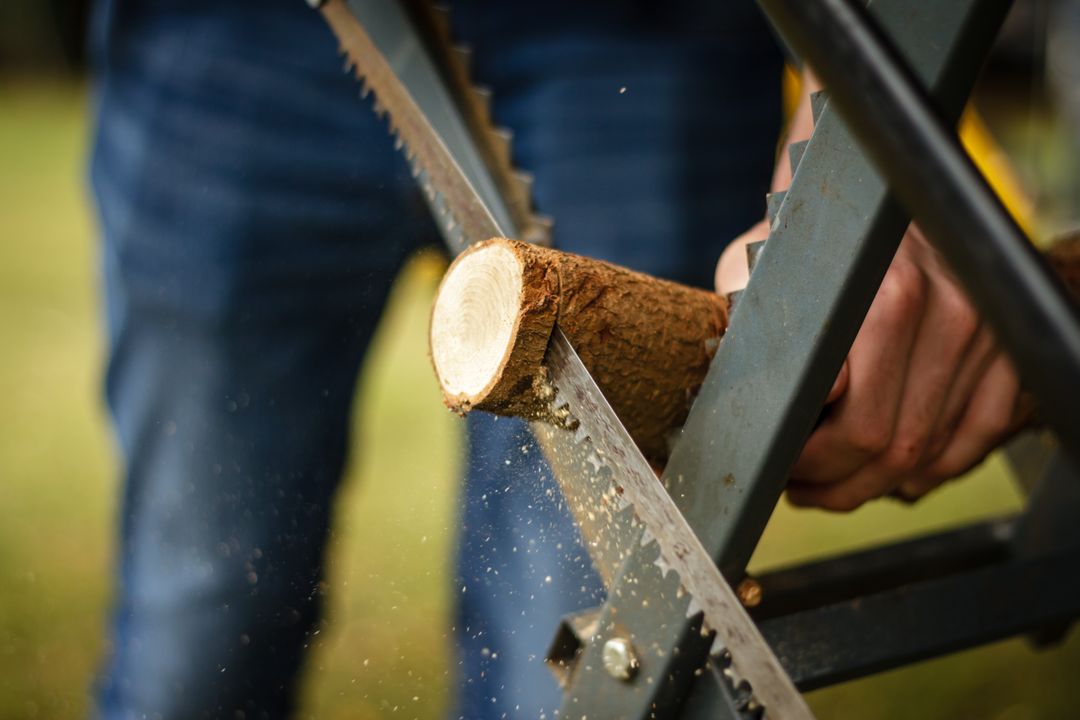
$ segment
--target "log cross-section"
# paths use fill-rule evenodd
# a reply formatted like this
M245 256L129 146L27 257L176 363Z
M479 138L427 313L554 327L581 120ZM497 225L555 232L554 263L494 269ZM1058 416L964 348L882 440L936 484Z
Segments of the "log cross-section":
M462 413L474 408L499 414L535 418L547 413L550 396L542 364L552 330L557 322L645 456L660 466L667 457L669 433L682 425L728 321L727 301L714 293L656 278L602 261L501 238L478 243L457 258L443 279L434 303L430 334L432 360L448 407Z

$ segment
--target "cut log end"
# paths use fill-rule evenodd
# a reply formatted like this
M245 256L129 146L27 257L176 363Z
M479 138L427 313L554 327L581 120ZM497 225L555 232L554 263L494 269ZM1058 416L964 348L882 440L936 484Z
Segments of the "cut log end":
M448 273L434 308L431 329L431 348L434 363L444 390L449 395L469 399L483 395L498 377L510 352L522 290L522 272L517 257L506 247L492 245L481 251L468 254Z
M448 407L460 414L476 408L504 414L528 416L539 412L537 399L531 388L555 321L554 291L547 269L534 262L527 245L503 239L494 239L477 245L465 252L452 264L442 282L433 308L430 335L432 361Z
M557 389L548 381L543 362L555 324L559 325L634 440L649 459L661 464L667 454L667 436L685 420L691 399L704 378L717 341L726 327L727 307L724 300L713 293L662 280L596 260L498 237L469 248L452 263L439 289L433 309L430 342L433 364L448 408L462 414L474 409L564 424L573 422L556 404Z

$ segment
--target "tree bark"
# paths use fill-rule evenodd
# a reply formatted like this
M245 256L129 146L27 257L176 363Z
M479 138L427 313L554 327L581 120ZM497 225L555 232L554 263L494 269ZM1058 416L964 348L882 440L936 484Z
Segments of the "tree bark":
M432 358L448 407L461 414L475 408L499 414L536 418L549 413L550 392L541 362L555 324L559 325L630 434L648 459L659 465L668 457L667 434L682 425L728 321L727 301L714 293L655 278L601 261L505 239L493 239L470 248L454 262L440 286L432 316L431 339ZM484 367L481 377L462 382L467 373L460 365L477 356ZM487 306L463 298L462 288L482 286ZM516 278L513 291L497 287L492 275ZM512 325L509 334L489 330L500 325Z

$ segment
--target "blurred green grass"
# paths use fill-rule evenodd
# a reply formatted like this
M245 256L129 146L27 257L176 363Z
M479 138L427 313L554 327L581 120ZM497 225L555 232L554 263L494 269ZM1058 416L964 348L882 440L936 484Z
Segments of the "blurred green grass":
M98 385L102 362L94 232L83 181L87 129L85 88L66 83L0 83L0 484L0 718L75 718L87 715L91 683L105 648L104 621L108 606L114 514L118 493L115 459ZM363 378L354 420L353 459L339 497L328 563L326 618L314 639L303 686L303 718L440 718L452 684L449 596L461 425L441 407L424 350L427 307L442 267L428 255L413 262L398 282ZM1073 636L1062 648L1035 654L1019 639L811 694L812 705L822 717L879 719L922 718L995 718L1006 720L1077 717L1080 642ZM752 567L761 568L1008 511L1019 501L1002 464L993 459L972 479L948 487L914 509L882 502L846 517L794 511L782 504L755 556Z

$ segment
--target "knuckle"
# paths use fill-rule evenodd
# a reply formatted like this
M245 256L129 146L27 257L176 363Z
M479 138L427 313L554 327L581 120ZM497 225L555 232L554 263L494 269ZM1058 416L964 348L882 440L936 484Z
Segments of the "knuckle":
M886 310L900 316L904 316L920 311L925 301L926 293L926 279L921 269L909 261L896 259L885 276L879 290L879 296L885 304Z
M946 321L950 334L958 339L967 340L974 336L980 325L980 319L977 313L964 293L958 288L951 286L943 292L942 301L944 308Z
M911 473L919 467L926 444L925 439L917 436L904 436L893 442L882 455L881 464L888 472L898 475Z
M937 458L947 447L952 437L950 432L943 430L936 430L930 437L926 445L925 456L932 458Z
M997 441L1008 433L1012 418L1006 413L995 413L987 412L979 415L975 422L975 431L983 442L987 453Z
M866 421L853 428L850 434L848 443L856 450L866 455L876 456L889 448L892 437L892 430L887 424L881 421Z

